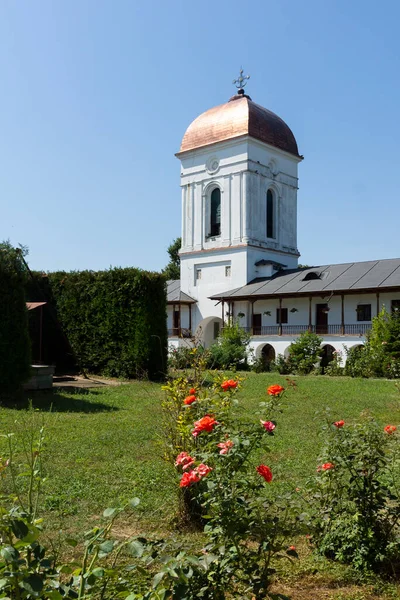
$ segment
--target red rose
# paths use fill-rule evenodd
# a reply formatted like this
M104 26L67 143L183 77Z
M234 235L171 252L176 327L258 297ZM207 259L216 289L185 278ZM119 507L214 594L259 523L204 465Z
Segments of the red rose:
M289 546L288 550L291 551L296 551L296 547L294 545L290 545L292 546Z
M233 446L234 445L232 441L228 440L226 442L222 442L216 445L220 448L221 448L220 453L222 455L227 454L229 451Z
M334 422L334 426L336 426L338 428L342 428L344 426L345 422L344 420L342 420Z
M211 432L216 424L218 424L218 422L212 417L208 415L207 415L194 423L194 428L192 432L193 437L197 437L202 431Z
M336 466L333 463L329 462L323 464L317 468L317 471L322 471L320 470L327 471L332 469Z
M221 385L222 389L225 391L236 388L238 384L238 382L232 379L224 381Z
M264 478L267 483L269 483L272 481L273 477L271 469L268 466L264 465L259 465L256 470L259 474Z
M196 399L195 395L188 395L184 400L184 404L187 405L191 405L194 401L195 403Z
M386 433L390 435L394 433L396 431L397 427L393 425L388 425L384 427L385 434Z
M264 421L260 420L260 421L262 425L266 430L268 432L272 432L276 427L276 425L271 421Z
M199 466L194 469L194 470L200 478L207 476L212 470L212 468L202 463Z
M277 396L284 392L285 388L277 384L276 384L268 387L267 390L268 395L273 396Z
M180 487L187 487L191 485L192 483L196 483L200 481L200 477L194 470L189 472L184 473L181 479L180 483Z
M189 394L194 395L196 394L196 392L195 388L192 388L189 390Z
M182 466L182 469L185 470L191 466L194 463L195 459L190 456L187 452L181 452L177 457L175 462L175 466Z

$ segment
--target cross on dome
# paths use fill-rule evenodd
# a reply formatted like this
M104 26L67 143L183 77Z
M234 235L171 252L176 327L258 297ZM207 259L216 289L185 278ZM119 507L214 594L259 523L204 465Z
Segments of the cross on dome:
M246 84L248 79L250 79L250 75L243 76L244 71L241 67L239 77L232 82L238 89L239 91L244 89L242 88L244 88Z

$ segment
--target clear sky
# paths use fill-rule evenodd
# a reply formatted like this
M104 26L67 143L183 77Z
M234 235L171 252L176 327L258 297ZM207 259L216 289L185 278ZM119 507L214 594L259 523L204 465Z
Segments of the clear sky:
M44 270L101 269L113 266L136 266L157 271L167 264L166 246L180 234L180 162L174 157L187 126L200 113L229 99L241 64L251 78L246 89L254 100L280 115L292 129L305 160L299 165L298 242L302 263L315 264L399 257L400 164L400 3L396 0L251 0L178 0L36 0L0 1L0 239L29 246L30 267Z

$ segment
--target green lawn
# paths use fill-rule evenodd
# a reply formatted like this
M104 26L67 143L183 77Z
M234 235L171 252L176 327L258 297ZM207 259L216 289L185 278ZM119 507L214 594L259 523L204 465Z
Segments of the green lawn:
M76 391L66 388L47 393L31 394L32 405L36 409L34 419L45 422L47 445L46 471L48 476L43 512L50 531L82 532L98 520L104 508L115 505L134 496L139 496L141 500L140 510L123 523L123 532L167 532L173 530L173 520L177 510L177 484L174 472L162 459L162 446L160 442L160 400L162 392L160 385L146 382L136 382L125 385L89 390ZM315 419L316 412L331 407L333 419L344 419L349 422L357 420L362 411L369 410L383 425L400 423L400 393L393 381L359 380L308 376L295 378L298 387L287 391L284 414L279 419L276 434L272 441L273 452L266 458L274 473L274 484L300 487L314 473L323 439L320 433L323 418ZM286 386L285 378L275 374L248 374L239 395L241 411L249 418L259 418L257 411L259 402L265 399L267 386L275 382ZM25 409L2 407L1 412L2 433L26 427L27 413ZM400 596L364 596L350 595L343 598L395 597ZM329 594L310 597L330 598ZM1 447L2 457L6 450Z

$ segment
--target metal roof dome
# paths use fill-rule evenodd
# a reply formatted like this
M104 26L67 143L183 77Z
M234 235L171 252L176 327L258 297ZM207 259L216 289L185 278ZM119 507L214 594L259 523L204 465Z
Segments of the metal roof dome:
M244 94L244 90L240 89L228 102L210 109L203 113L193 121L184 134L179 152L185 152L220 142L247 135L286 152L299 157L297 142L291 130L283 120L272 112L253 102L250 97Z

